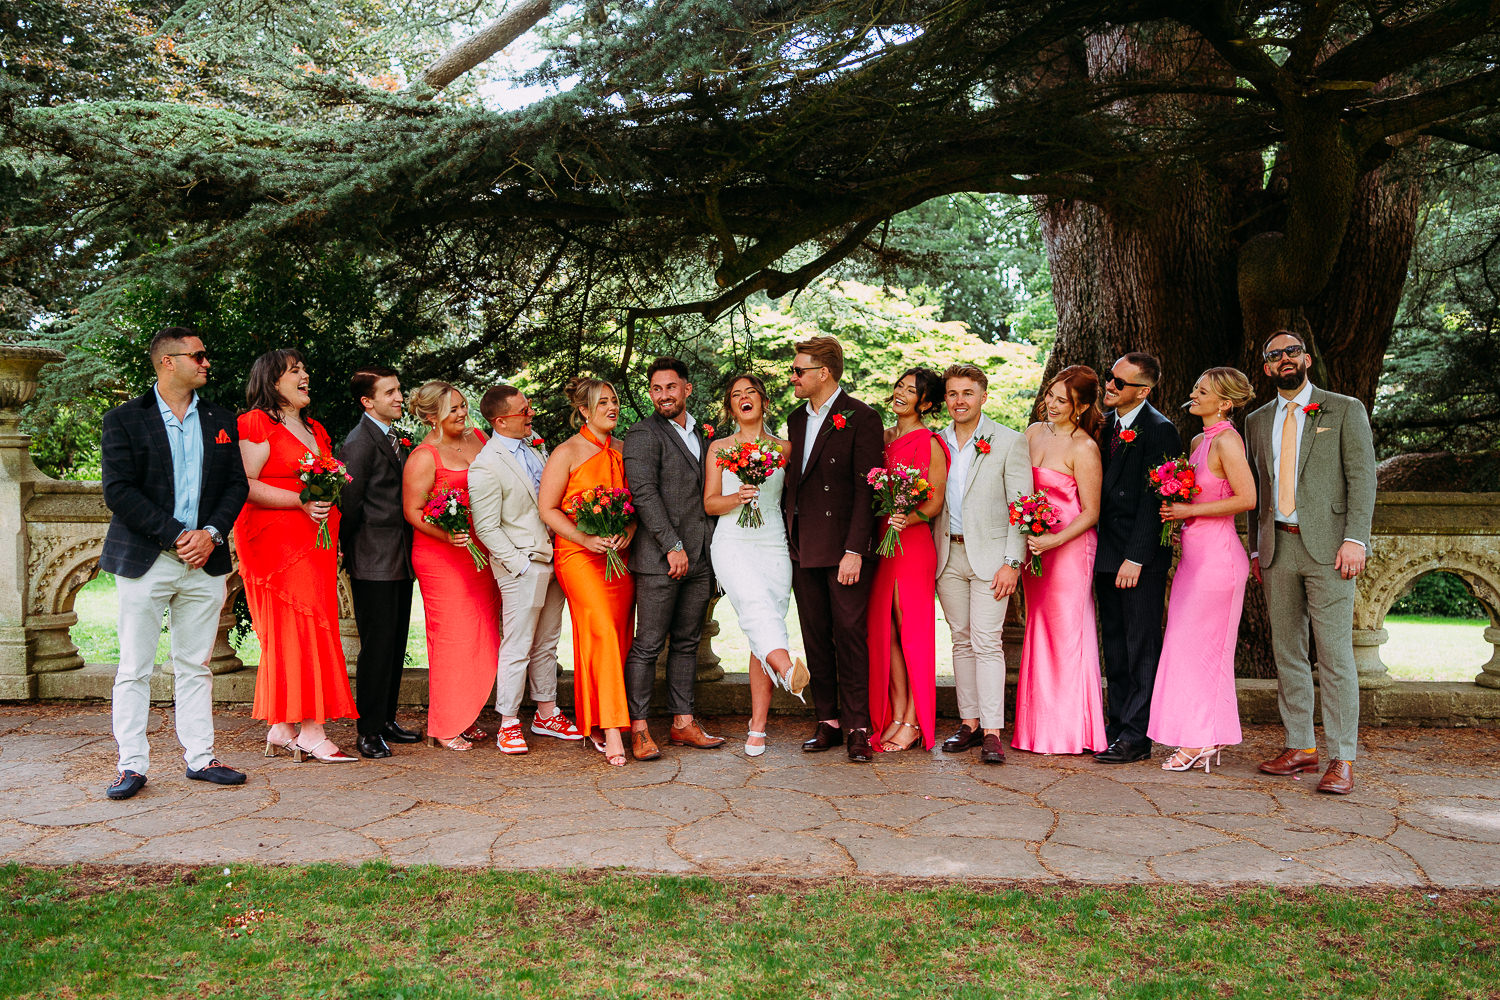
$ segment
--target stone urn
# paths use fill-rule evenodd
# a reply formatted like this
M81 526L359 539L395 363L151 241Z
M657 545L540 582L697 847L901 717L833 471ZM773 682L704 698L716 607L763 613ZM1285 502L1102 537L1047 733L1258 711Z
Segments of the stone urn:
M66 355L50 348L0 345L0 475L15 481L35 480L48 478L34 468L29 455L29 436L19 433L20 409L35 396L38 386L40 372L46 365L63 361Z

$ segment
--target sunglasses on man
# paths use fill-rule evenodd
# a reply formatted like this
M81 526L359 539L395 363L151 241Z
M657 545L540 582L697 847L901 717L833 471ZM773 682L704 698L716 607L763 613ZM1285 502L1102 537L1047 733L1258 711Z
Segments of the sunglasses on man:
M1150 384L1127 381L1119 376L1112 375L1105 380L1107 385L1112 385L1117 390L1129 387L1151 388Z
M1279 349L1271 349L1264 352L1263 357L1267 363L1274 363L1284 356L1290 360L1294 360L1304 354L1305 348L1299 345L1292 345Z
M179 357L186 357L191 359L196 364L200 366L209 361L209 355L207 351L202 350L194 352L177 352L164 355L165 358Z

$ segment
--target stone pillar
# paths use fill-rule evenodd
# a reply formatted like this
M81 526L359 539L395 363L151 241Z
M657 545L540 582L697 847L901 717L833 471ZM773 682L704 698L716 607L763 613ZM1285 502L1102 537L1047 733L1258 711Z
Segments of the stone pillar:
M1389 640L1389 632L1383 628L1354 628L1353 633L1353 649L1357 670L1358 688L1363 689L1376 689L1390 686L1395 682L1388 674L1388 669L1382 660L1378 648Z
M711 598L706 608L704 624L698 649L698 667L694 678L698 683L720 681L726 675L719 657L713 648L712 639L720 633L720 626L714 617L714 610L722 595L716 593Z
M0 345L0 699L30 699L36 696L36 679L32 668L37 640L25 627L28 598L28 537L23 512L37 481L48 479L32 463L29 453L29 436L19 431L20 410L36 393L39 373L45 365L65 359L61 352L43 348ZM47 646L54 654L61 652L54 641Z
M1490 688L1500 688L1500 629L1492 625L1485 628L1483 635L1485 640L1493 645L1494 651L1491 658L1482 666L1480 674L1476 676L1475 683L1480 686Z
M59 614L31 614L27 620L27 632L32 641L32 673L36 674L81 668L85 664L77 647L71 639L70 628L78 622L78 615L74 610Z

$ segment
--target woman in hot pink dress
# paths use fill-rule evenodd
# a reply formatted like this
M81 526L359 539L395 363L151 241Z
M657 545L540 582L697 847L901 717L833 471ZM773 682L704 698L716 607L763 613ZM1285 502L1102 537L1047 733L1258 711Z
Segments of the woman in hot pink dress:
M1061 371L1047 387L1041 404L1042 418L1026 430L1036 488L1043 491L1061 516L1061 527L1052 533L1028 538L1028 548L1041 556L1042 575L1023 571L1026 627L1017 693L1013 748L1046 754L1074 754L1106 748L1099 654L1092 583L1102 482L1102 464L1095 438L1104 418L1096 405L1100 385L1096 372L1085 366L1071 366Z
M919 742L928 750L935 743L935 607L936 549L930 523L940 513L944 501L949 460L946 444L922 422L927 414L937 411L945 397L942 377L925 368L911 368L898 379L889 402L897 423L885 432L884 464L914 467L931 485L931 497L910 515L893 515L888 523L900 529L900 551L879 561L869 598L867 624L870 675L869 694L872 727L883 734L876 748L889 752L907 750ZM883 536L888 522L883 518L877 532Z
M1230 414L1251 401L1254 392L1246 376L1234 368L1215 368L1202 373L1193 390L1189 412L1202 419L1205 431L1195 439L1190 457L1201 492L1191 503L1164 503L1160 509L1163 521L1181 521L1181 557L1173 579L1166 630L1152 697L1149 736L1157 742L1180 747L1162 766L1163 770L1182 771L1217 763L1221 749L1241 742L1234 672L1234 656L1249 563L1234 522L1236 514L1256 507L1256 491L1243 440L1234 429Z
M447 488L467 492L468 468L487 440L483 432L468 427L466 402L462 394L446 382L428 382L411 397L410 409L432 429L408 457L403 474L403 505L405 518L414 527L412 561L424 606L429 664L429 707L427 735L431 745L464 752L489 735L477 726L477 717L487 703L494 684L499 646L499 591L490 568L477 569L466 546L477 537L468 532L451 534L423 520L422 509L430 493Z

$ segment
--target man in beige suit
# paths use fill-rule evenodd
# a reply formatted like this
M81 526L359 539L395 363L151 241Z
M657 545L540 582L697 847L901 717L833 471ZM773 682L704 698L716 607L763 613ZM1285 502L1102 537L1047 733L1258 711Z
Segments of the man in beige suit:
M1265 588L1279 684L1279 706L1287 736L1285 752L1259 766L1267 774L1286 775L1319 769L1313 720L1315 692L1308 643L1310 621L1318 658L1324 733L1331 761L1317 788L1320 792L1346 794L1353 789L1353 764L1357 749L1359 694L1352 640L1355 578L1365 567L1376 494L1373 441L1367 412L1360 400L1314 388L1306 378L1311 359L1301 336L1280 330L1263 347L1264 373L1274 381L1279 394L1247 418L1246 437L1258 489L1258 509L1249 522L1251 573Z
M502 600L501 617L502 634L497 666L496 711L502 717L496 744L503 753L522 754L528 750L521 728L519 711L528 678L537 708L530 732L572 741L583 738L579 730L557 709L557 646L560 635L564 597L552 571L553 547L551 534L540 518L537 496L547 450L532 430L533 410L526 396L513 386L503 385L490 389L481 400L481 412L495 432L469 467L468 478L472 519L477 536L490 552L490 566L497 579Z
M959 730L941 744L944 752L961 752L980 744L982 763L1002 764L1006 760L999 732L1003 729L1006 670L1001 635L1009 596L1016 590L1025 549L1025 538L1009 524L1008 502L1034 490L1029 451L1024 436L983 416L982 408L987 398L987 375L977 366L957 363L945 371L947 407L953 422L940 433L951 455L945 507L933 527L937 548L937 594L952 633L954 673L961 724Z

